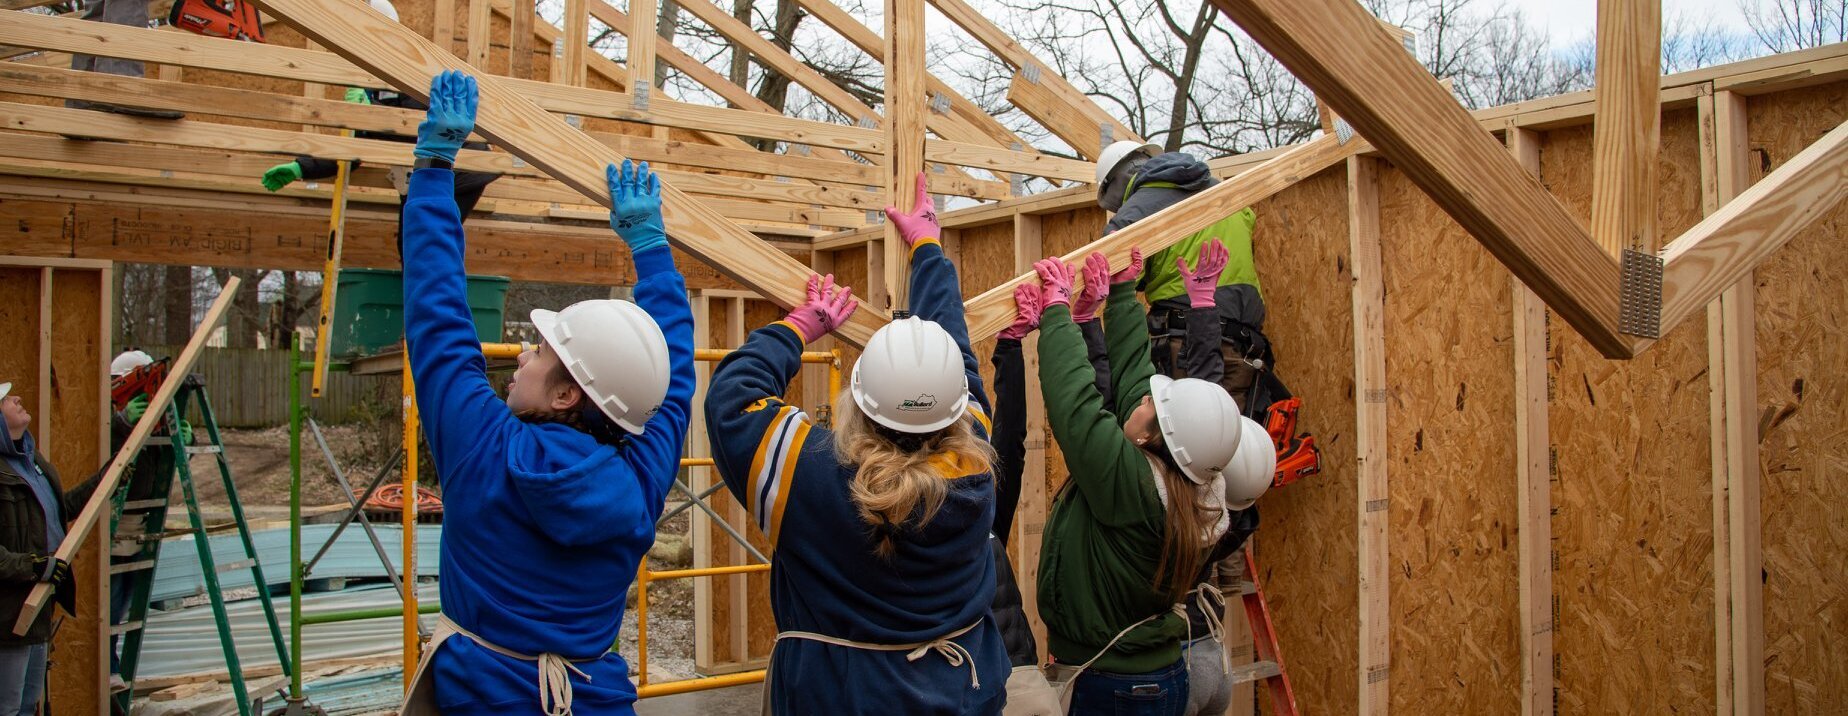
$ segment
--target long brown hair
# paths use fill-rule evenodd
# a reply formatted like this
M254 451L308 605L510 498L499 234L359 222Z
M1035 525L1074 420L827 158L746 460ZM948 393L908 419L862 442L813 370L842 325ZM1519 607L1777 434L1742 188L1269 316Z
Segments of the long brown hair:
M976 436L974 413L968 413L951 425L933 433L918 435L899 433L881 427L864 414L846 390L835 398L834 449L840 463L858 467L850 487L860 518L874 529L877 540L875 552L882 557L891 557L895 547L893 538L898 529L909 524L919 528L931 522L948 494L948 479L959 475L942 476L931 460L945 454L969 474L990 473L995 457L992 445Z
M1163 444L1142 447L1156 473L1156 479L1161 480L1168 496L1161 553L1152 586L1167 592L1171 599L1178 601L1194 586L1196 578L1204 564L1208 547L1204 527L1216 523L1221 509L1200 500L1200 493L1204 486L1196 485L1187 478Z

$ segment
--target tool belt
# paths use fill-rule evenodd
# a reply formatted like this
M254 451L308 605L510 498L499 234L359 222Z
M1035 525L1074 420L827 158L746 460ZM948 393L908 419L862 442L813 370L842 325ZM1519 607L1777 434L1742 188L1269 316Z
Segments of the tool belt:
M1225 364L1225 371L1220 383L1238 402L1245 416L1263 423L1270 404L1291 397L1289 390L1275 374L1271 343L1259 328L1221 313L1219 319L1222 328L1221 357ZM1151 336L1151 359L1159 371L1176 379L1187 377L1185 370L1188 346L1187 309L1164 300L1151 307L1148 316L1148 326Z

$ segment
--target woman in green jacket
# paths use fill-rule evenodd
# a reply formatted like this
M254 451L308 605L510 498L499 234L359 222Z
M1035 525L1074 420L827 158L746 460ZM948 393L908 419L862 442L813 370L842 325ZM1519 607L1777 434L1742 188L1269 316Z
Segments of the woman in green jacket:
M1220 386L1197 379L1173 380L1156 374L1151 362L1145 312L1134 293L1142 258L1132 251L1132 266L1112 275L1101 253L1088 257L1086 275L1111 277L1104 321L1114 395L1110 405L1097 392L1081 333L1069 314L1075 279L1072 269L1055 257L1035 264L1042 283L1040 375L1049 424L1072 469L1070 479L1056 498L1046 527L1038 587L1040 613L1047 626L1053 660L1079 669L1069 685L1070 714L1123 713L1154 716L1181 716L1187 704L1188 682L1182 648L1188 626L1181 606L1209 549L1229 525L1221 474L1236 452L1242 431L1238 406Z

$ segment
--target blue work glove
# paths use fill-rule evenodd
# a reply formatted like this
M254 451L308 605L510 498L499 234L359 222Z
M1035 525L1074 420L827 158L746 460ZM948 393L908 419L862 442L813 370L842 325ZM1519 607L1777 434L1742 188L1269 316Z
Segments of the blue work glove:
M461 72L451 70L437 75L431 82L429 107L426 117L419 126L414 155L421 157L437 158L453 163L459 150L474 127L478 96L476 79Z
M638 167L626 158L620 168L614 165L607 165L606 172L612 207L610 222L613 229L634 253L666 245L667 239L664 228L661 207L659 178L651 171L646 161Z

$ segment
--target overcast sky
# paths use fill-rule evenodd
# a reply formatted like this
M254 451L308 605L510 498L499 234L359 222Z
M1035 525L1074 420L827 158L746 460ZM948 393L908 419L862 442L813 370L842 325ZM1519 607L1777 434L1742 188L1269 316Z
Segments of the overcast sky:
M1512 0L1532 22L1546 26L1557 47L1590 36L1595 32L1597 0ZM1717 28L1739 33L1750 32L1739 8L1739 0L1663 0L1664 21L1680 15L1703 19L1709 17Z

